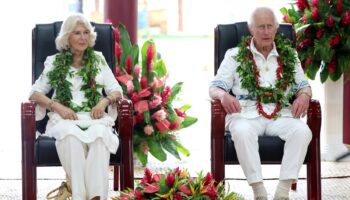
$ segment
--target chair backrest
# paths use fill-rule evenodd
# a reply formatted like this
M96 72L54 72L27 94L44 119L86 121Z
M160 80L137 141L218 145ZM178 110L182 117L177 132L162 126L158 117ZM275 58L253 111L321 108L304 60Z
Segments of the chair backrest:
M215 29L215 37L214 68L214 74L216 74L219 67L222 61L227 50L229 49L237 46L241 40L243 36L251 35L249 31L247 22L237 22L239 23L227 24L219 24ZM290 24L280 24L278 30L279 33L281 33L292 41L293 45L295 45L295 32L292 25Z
M44 68L44 63L47 57L54 54L58 52L55 45L55 40L60 30L62 23L62 21L55 22L46 24L38 24L33 28L32 33L32 84L39 77L42 72ZM98 51L102 52L109 66L115 74L115 45L114 30L111 24L107 24L97 23L91 22L92 26L95 27L95 32L97 33L97 37L94 48L97 52ZM42 120L37 122L37 129L40 133L44 133L45 131L47 120L47 116ZM53 92L49 92L49 96L51 96Z
M56 22L47 24L37 24L32 31L32 82L34 83L37 78L39 77L43 70L46 57L54 54L58 52L55 45L55 40L60 30L63 21ZM96 50L102 52L108 64L111 68L114 73L115 71L115 59L114 32L113 28L111 24L106 24L90 22L94 26L97 36L96 42L94 48Z

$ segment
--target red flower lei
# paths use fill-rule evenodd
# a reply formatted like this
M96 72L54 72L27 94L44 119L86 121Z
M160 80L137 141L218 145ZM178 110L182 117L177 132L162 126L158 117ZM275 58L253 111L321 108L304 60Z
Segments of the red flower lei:
M253 37L249 36L241 41L240 48L238 55L236 56L236 60L242 64L237 68L240 78L241 76L242 87L248 90L250 96L255 96L257 99L257 107L258 113L268 119L277 118L279 112L282 108L288 104L291 93L287 95L284 94L288 86L295 83L294 73L295 74L294 68L296 61L295 54L293 49L288 41L278 34L277 34L275 38L275 42L278 53L283 56L277 58L278 66L276 70L276 82L274 87L260 87L259 81L260 73L258 69L252 53L250 49L251 39ZM263 110L262 103L275 103L276 105L274 111L270 114L268 114Z

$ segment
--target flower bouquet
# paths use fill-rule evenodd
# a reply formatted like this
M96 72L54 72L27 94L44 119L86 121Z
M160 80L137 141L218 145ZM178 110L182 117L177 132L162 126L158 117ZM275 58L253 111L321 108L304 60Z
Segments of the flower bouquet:
M283 20L288 23L292 23L297 31L296 42L300 60L306 74L310 78L314 80L317 72L320 71L320 79L322 83L326 81L328 77L332 80L335 81L339 79L343 73L350 73L350 2L342 0L296 0L297 9L292 5L290 9L282 8L280 12L284 15Z
M129 35L124 25L119 24L115 31L115 35L116 41L115 46L116 52L116 77L123 89L124 97L129 99L133 102L134 108L134 135L133 140L134 152L144 167L148 161L148 153L150 153L157 159L164 162L167 158L166 151L175 156L176 158L181 159L179 153L189 157L189 150L184 147L179 140L176 133L179 130L190 126L196 122L197 118L189 116L185 112L191 107L188 103L180 107L174 107L173 102L181 90L183 83L179 82L172 87L166 86L166 81L168 77L167 69L163 60L157 58L156 46L153 40L147 40L143 45L140 52L141 64L139 64L139 49L138 45L132 45L130 41Z
M225 187L221 181L217 185L210 172L205 175L201 172L199 173L197 179L190 176L187 170L180 170L178 167L173 170L168 170L167 174L152 174L150 170L147 167L144 171L144 176L138 184L134 190L129 189L121 192L119 196L111 198L117 200L149 200L147 199L160 200L162 199L167 200L207 200L218 200L216 199L225 200L235 200L244 199L240 195L233 192L225 192Z

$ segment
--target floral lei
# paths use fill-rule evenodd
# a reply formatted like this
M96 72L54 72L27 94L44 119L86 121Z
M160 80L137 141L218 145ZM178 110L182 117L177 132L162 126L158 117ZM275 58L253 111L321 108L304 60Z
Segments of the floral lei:
M241 83L243 88L248 90L250 97L257 97L257 107L259 114L269 119L276 118L280 115L279 111L289 103L289 98L293 95L290 91L286 96L285 93L286 89L291 85L295 84L295 72L294 68L297 61L294 49L292 48L290 40L283 38L283 36L279 34L276 34L275 41L276 48L280 56L277 58L278 66L276 70L276 75L277 79L274 87L271 86L267 87L261 87L259 83L260 72L257 66L250 48L250 45L252 40L252 36L244 37L242 41L239 45L239 51L235 59L241 64L237 69L238 74L241 79ZM274 111L270 114L268 114L263 110L262 103L276 103Z
M53 63L54 69L50 71L47 75L49 79L49 83L56 93L54 100L70 108L76 112L89 112L98 102L102 96L102 94L98 92L97 88L103 88L103 85L97 84L95 80L96 76L100 70L98 64L106 62L94 52L93 48L90 47L85 50L83 57L82 63L84 67L76 73L78 75L82 77L84 83L82 87L81 86L81 91L84 91L87 101L82 102L82 106L78 106L71 102L72 98L71 87L73 84L66 80L67 74L69 77L73 77L73 71L70 71L70 67L73 61L73 55L70 49L64 50L56 55L55 59Z

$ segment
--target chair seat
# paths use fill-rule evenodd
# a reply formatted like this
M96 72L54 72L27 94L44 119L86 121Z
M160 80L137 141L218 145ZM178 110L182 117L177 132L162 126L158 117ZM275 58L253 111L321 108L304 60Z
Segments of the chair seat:
M263 164L280 164L283 156L284 150L284 146L285 142L277 136L270 136L264 135L259 137L258 141L259 145L259 154ZM224 158L225 164L239 164L237 157L236 152L234 145L234 143L231 138L231 133L226 131L224 141ZM305 164L308 157L308 156L306 156L305 160Z
M55 139L47 136L40 136L36 139L35 143L36 161L37 166L61 166L61 165L57 152L55 144ZM121 159L120 156L120 149L119 147L116 154L111 154L110 159L110 163L111 165L120 164Z

